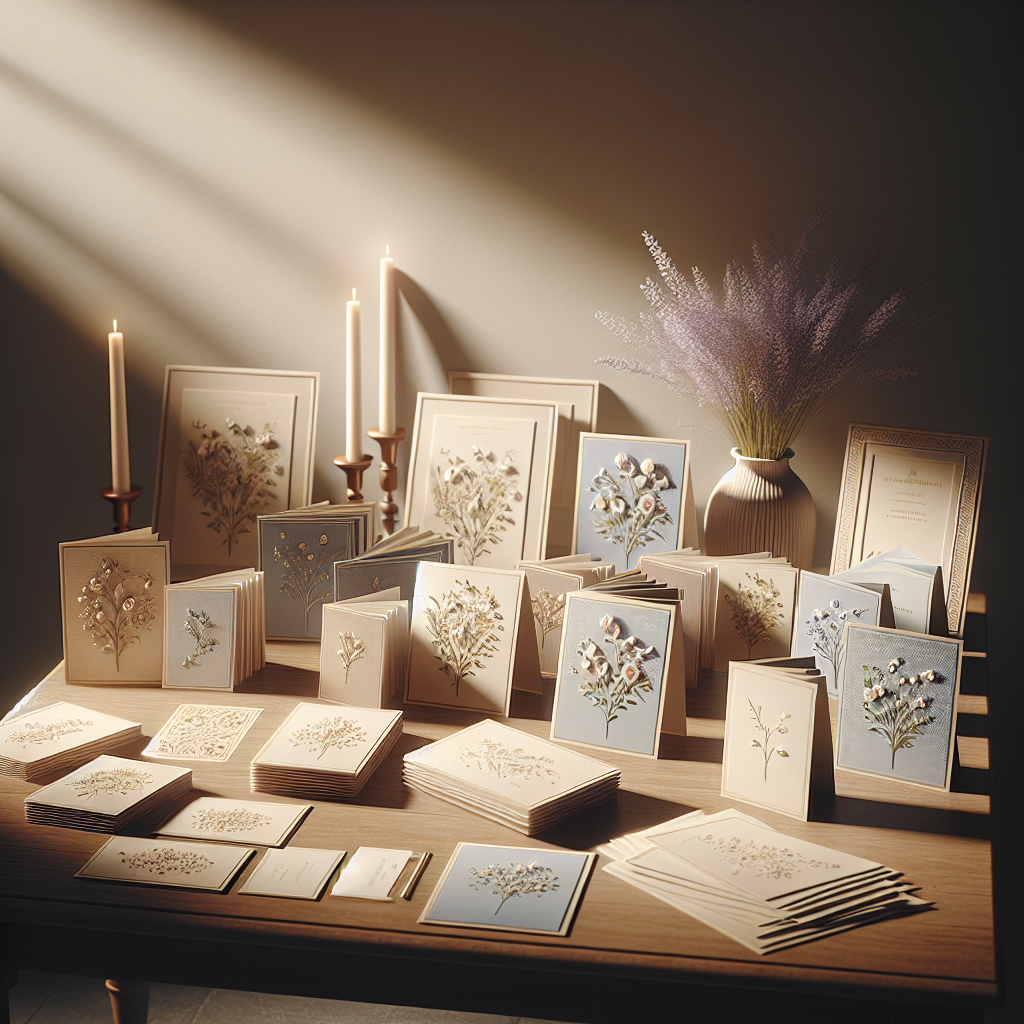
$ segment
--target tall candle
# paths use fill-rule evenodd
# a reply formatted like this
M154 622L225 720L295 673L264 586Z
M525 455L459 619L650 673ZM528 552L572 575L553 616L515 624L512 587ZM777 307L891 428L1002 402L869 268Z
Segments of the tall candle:
M381 259L380 272L380 352L379 375L379 431L386 435L396 434L396 394L395 316L394 265L387 246L387 256Z
M363 453L361 395L360 304L356 298L356 291L353 287L351 301L347 302L346 341L346 433L345 458L348 463L361 461Z
M117 331L116 319L113 323L114 331L108 335L109 348L110 409L111 437L112 489L116 494L125 494L131 491L131 476L129 456L128 431L124 363L124 348L123 335Z

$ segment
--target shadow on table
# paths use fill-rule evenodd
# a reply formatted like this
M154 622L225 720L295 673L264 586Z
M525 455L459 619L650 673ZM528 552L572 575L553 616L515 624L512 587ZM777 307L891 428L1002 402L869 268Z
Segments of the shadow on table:
M954 810L884 802L844 796L828 797L815 793L812 820L864 827L946 835L985 840L990 840L990 820L988 815Z

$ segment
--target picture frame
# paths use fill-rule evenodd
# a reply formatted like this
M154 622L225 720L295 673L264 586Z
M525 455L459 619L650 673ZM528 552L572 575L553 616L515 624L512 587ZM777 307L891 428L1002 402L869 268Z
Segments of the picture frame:
M621 572L635 568L643 554L667 553L682 548L685 543L696 544L697 530L690 467L690 440L581 432L578 452L573 525L572 552L588 552L603 560L614 561ZM652 467L647 473L642 469L650 463Z
M835 766L855 773L948 792L956 744L956 728L963 648L963 640L848 622L846 629L846 664L840 684L835 740Z
M544 848L526 848L459 842L416 923L517 932L564 937L568 934L596 859L597 854ZM498 916L503 912L506 916L499 923Z
M544 558L545 552L558 416L556 402L420 393L417 400L406 500L405 526L418 527L455 540L455 562L461 565L511 569L519 560ZM487 508L486 515L469 514L469 506L479 494Z
M962 636L967 603L988 445L988 437L853 423L849 429L838 508L830 574L844 571L876 553L899 547L907 548L922 560L940 565L946 588L946 606L950 634Z
M598 431L598 413L601 385L599 381L523 376L461 371L449 371L449 389L452 394L499 398L519 398L556 402L558 409L558 421L546 549L548 556L568 554L572 543L574 499L575 495L572 468L577 458L581 431Z
M256 514L308 506L311 498L319 384L319 372L307 371L168 365L165 374L152 528L172 544L172 579L185 579L230 569L257 565ZM221 471L238 461L234 451L250 449L261 457L249 463L243 491L225 489Z

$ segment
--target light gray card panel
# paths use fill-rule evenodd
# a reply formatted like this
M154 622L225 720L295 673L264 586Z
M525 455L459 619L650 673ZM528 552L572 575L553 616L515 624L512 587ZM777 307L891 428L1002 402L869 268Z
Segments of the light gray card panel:
M358 525L354 520L332 523L319 523L274 519L260 521L262 566L265 573L266 635L272 638L319 638L321 633L321 609L323 602L333 600L333 563L351 558L355 554Z
M320 686L319 695L323 698L346 704L371 708L382 708L386 624L383 616L361 614L333 605L323 608L324 636L322 640Z
M590 552L605 561L613 561L624 569L634 569L642 555L677 551L685 470L686 446L661 442L597 436L582 438L582 449L575 544L575 552ZM620 453L631 455L638 464L650 458L671 483L669 488L658 491L658 495L668 514L668 521L643 529L636 513L638 496L630 480L624 477L614 461ZM609 476L626 508L618 515L590 507L600 494L610 498L612 488L595 480L602 470ZM602 523L608 523L608 531L599 532Z
M420 557L414 556L360 560L346 563L335 563L334 599L338 601L386 590L392 587L400 587L400 598L407 603L411 622L412 599L414 595L417 570L420 561L443 562L441 557Z
M663 689L665 660L673 615L668 610L614 602L571 600L564 621L562 659L560 663L556 728L553 738L570 740L651 755L657 750L659 705ZM653 655L642 663L643 671L652 684L651 691L630 698L636 704L627 704L609 720L605 710L579 690L586 677L580 670L584 657L580 650L592 641L613 666L618 666L616 648L602 628L601 621L605 615L612 615L621 627L620 639L632 636L640 647L654 646Z
M171 588L167 593L168 637L166 687L231 691L235 649L238 640L235 628L235 606L239 596L237 589L212 590Z

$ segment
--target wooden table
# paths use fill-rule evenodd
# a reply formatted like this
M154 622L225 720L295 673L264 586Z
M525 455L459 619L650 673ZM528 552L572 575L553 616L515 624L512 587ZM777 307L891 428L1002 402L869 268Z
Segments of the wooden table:
M837 795L818 820L803 824L766 811L753 813L784 832L882 862L904 872L938 908L761 957L597 868L567 939L416 925L418 916L457 841L589 849L611 837L655 824L698 807L712 812L730 805L719 796L725 695L724 679L709 673L689 696L689 737L666 740L659 762L602 754L623 771L620 797L533 840L442 801L402 786L402 754L484 717L409 707L399 745L352 804L318 802L291 841L293 845L354 850L359 844L431 851L435 855L412 900L379 905L326 897L317 902L251 897L236 894L255 859L224 895L79 880L72 875L104 841L104 836L25 823L21 800L37 786L7 778L0 779L0 912L8 937L10 967L277 992L580 1021L623 1021L636 1015L638 1003L725 1011L750 988L791 992L790 1000L868 999L981 1005L997 997L987 787L986 676L984 655L966 658L953 793L941 794L837 772ZM178 704L190 700L264 707L261 717L226 765L190 761L197 792L248 797L248 761L299 699L317 699L317 646L271 643L268 667L233 694L67 686L60 665L29 694L27 707L66 700L142 722L144 735L151 736ZM516 694L510 725L546 737L553 685L546 683L544 696ZM117 752L137 757L146 740Z

